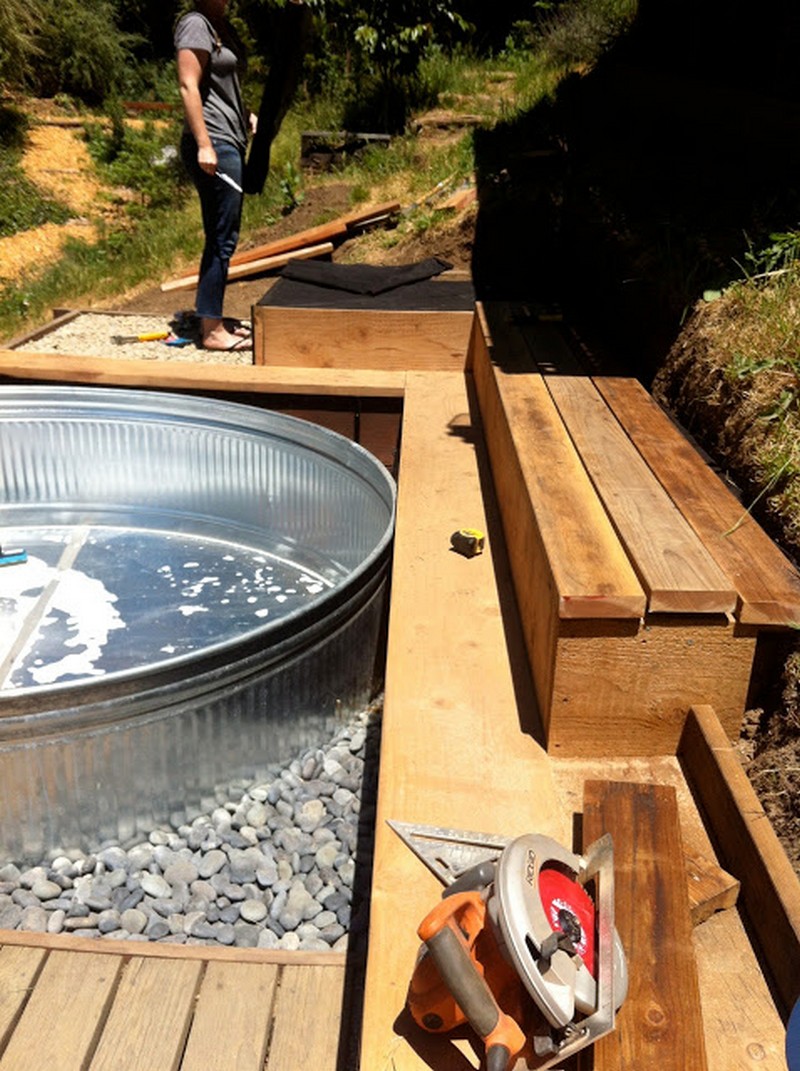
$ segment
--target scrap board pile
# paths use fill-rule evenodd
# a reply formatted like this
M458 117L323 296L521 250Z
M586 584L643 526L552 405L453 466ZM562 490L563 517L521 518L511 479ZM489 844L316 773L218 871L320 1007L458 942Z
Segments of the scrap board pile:
M228 276L230 281L278 270L294 259L306 259L329 256L333 251L335 246L349 236L372 225L385 224L400 211L400 205L395 201L355 211L330 222L237 253L231 258ZM198 275L194 273L161 284L163 292L193 288L198 282Z

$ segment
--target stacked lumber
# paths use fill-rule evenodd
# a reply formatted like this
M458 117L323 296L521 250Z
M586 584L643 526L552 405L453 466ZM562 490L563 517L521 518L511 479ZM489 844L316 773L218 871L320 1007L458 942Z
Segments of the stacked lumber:
M400 210L399 202L388 202L358 210L321 225L239 252L231 258L228 279L236 279L259 274L285 266L292 259L305 259L328 255L333 251L334 243L342 241L356 228L367 226L371 221L379 219L388 220ZM198 275L195 273L162 283L161 288L163 292L193 288L198 283Z

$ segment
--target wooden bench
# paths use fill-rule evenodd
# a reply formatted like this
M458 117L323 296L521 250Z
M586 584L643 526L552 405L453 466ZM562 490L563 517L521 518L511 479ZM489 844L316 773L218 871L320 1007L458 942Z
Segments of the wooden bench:
M558 754L674 754L689 704L712 704L730 737L737 737L746 703L759 632L787 628L800 620L800 579L796 570L636 380L591 376L579 367L554 325L540 323L515 306L499 303L477 307L469 359L486 429L487 441L548 749Z

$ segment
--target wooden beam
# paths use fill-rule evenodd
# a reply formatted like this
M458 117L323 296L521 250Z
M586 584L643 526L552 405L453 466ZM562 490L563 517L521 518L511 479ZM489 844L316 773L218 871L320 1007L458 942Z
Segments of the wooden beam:
M532 363L513 324L513 311L509 305L493 303L478 307L471 336L468 366L473 372L483 418L492 468L504 517L505 528L525 621L535 623L549 608L564 619L599 618L638 620L645 612L645 596L610 521L599 500L540 374Z
M286 951L279 949L256 949L214 945L183 945L154 942L136 942L135 946L127 940L84 938L68 935L45 934L23 931L0 930L0 949L19 947L35 950L68 952L75 955L130 957L134 955L138 958L175 959L217 962L266 963L276 965L316 966L337 968L344 967L346 953L326 952Z
M297 394L355 397L403 397L406 373L388 370L356 370L321 368L266 367L228 364L221 362L196 362L135 360L0 350L0 377L23 382L82 383L168 390Z
M737 903L741 882L715 863L700 854L686 852L684 857L686 872L688 896L692 921L694 927L705 921L717 911L733 907Z
M253 314L256 364L347 370L362 369L405 371L459 371L465 366L472 316L472 311L309 308L269 305L254 305Z
M231 265L236 266L267 257L276 256L300 247L331 241L345 235L350 228L362 222L379 216L396 214L400 209L400 203L395 200L368 207L362 207L326 223L235 253L231 260Z
M400 202L390 201L369 207L357 209L329 222L280 238L235 253L230 262L231 269L252 262L280 256L301 248L332 242L345 236L351 228L366 220L385 215L395 215L400 209ZM186 276L178 279L165 282L160 286L163 291L185 288L188 279L197 277Z
M592 1046L593 1071L641 1071L645 1068L657 1068L661 1071L702 1071L707 1065L699 987L692 940L692 929L687 899L682 843L675 790L671 786L625 782L587 781L584 790L583 831L584 846L608 832L614 840L615 902L616 927L627 957L629 981L628 995L618 1015L616 1029Z
M791 1009L800 995L800 883L759 801L734 749L710 706L696 706L689 713L680 744L679 757L700 806L707 818L721 862L734 870L741 868L742 886L740 900L752 929L762 949L785 1013Z

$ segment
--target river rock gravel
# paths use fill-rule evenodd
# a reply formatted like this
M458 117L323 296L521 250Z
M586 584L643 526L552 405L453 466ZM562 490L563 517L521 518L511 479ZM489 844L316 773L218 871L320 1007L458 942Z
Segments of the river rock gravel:
M308 749L267 779L246 786L237 781L219 791L216 809L184 826L162 826L128 844L105 843L92 852L69 848L52 852L41 864L22 868L11 862L0 866L0 928L103 939L312 951L345 950L351 936L365 927L366 898L359 890L368 886L374 816L375 780L372 743L379 733L381 707L377 703L355 717L322 747Z

